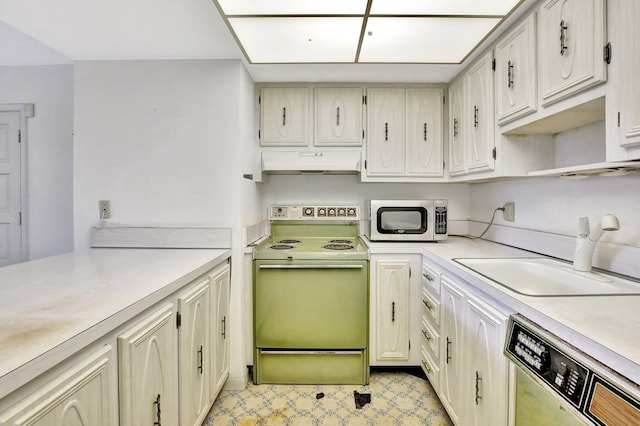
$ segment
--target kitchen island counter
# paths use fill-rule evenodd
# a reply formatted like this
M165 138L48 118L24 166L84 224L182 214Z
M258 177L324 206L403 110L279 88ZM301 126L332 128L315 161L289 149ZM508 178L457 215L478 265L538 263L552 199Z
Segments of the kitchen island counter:
M546 257L542 255L485 240L460 237L450 237L448 241L435 243L379 243L367 241L371 253L421 253L432 261L469 284L482 294L527 317L602 363L640 385L640 316L638 312L640 297L635 295L559 297L536 297L519 294L455 262L454 258Z
M65 254L0 268L0 380L0 399L16 389L167 297L229 257L232 251L224 249L137 249L93 248L85 251Z

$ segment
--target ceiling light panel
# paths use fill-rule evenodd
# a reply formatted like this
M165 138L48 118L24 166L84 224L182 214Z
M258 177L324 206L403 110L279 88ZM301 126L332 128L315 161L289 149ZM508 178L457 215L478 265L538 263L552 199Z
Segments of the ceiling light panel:
M369 17L359 59L360 63L460 63L489 32L501 21L497 18L383 18Z
M251 63L343 63L354 62L357 50L363 18L325 18L275 17L273 18L229 18L229 22L243 47Z
M522 1L520 0L425 0L420 1L412 0L372 0L372 4L370 12L371 15L460 15L471 16L475 15L488 16L502 16L506 15Z
M367 0L216 0L226 15L364 15L366 11Z

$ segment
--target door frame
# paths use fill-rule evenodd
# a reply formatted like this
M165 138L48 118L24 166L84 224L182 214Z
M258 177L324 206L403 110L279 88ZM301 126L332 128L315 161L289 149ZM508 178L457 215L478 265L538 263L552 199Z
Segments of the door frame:
M28 196L27 192L28 182L27 140L28 142L27 119L34 117L34 104L22 103L0 103L0 112L18 112L20 115L20 182L21 222L21 262L29 260L28 233Z

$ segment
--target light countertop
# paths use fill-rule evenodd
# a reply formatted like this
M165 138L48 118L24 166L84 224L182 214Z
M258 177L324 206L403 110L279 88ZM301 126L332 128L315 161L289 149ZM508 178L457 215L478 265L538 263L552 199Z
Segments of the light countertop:
M158 302L229 257L231 252L225 249L129 249L103 248L65 254L0 268L0 398L54 364L111 331Z
M541 297L526 296L512 291L476 273L453 261L454 258L527 257L545 257L535 253L483 240L477 240L461 237L450 237L448 241L435 243L378 243L368 242L371 254L386 253L421 253L439 266L453 272L461 279L472 285L476 289L514 311L522 314L625 377L640 385L640 296L631 295L619 296Z

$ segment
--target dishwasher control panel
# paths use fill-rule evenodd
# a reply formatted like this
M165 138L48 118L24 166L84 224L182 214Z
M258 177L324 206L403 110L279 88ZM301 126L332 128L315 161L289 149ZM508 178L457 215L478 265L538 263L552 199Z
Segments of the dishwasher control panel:
M586 391L586 387L591 373L589 369L566 354L562 350L520 323L511 321L505 350L506 354L521 367L533 374L548 385L557 393L561 395L577 409L581 407Z

